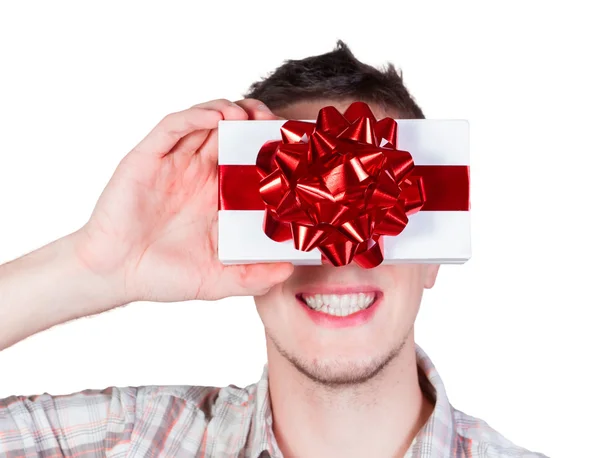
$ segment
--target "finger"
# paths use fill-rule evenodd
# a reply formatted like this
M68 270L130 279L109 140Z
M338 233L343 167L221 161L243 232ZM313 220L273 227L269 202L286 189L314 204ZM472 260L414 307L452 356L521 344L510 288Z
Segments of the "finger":
M228 120L243 120L250 119L255 120L278 119L282 119L273 114L268 107L259 100L255 99L245 99L234 102L224 99L219 99L195 105L193 106L197 108L211 109L223 112L223 119ZM193 132L185 137L174 147L173 152L175 154L182 152L192 154L197 151L206 139L203 133L197 132ZM209 139L206 143L215 143L216 137L212 132ZM214 151L214 148L208 146L207 150Z
M292 264L288 263L259 263L261 264L235 265L225 267L223 272L221 281L223 297L228 296L243 296L250 295L255 296L265 294L274 286L288 279L293 272L294 268Z
M248 120L248 115L244 109L244 108L235 103L230 101L226 99L217 99L210 101L194 105L192 108L208 109L218 111L223 114L223 119L228 120Z
M209 135L212 130L198 130L186 135L178 141L168 154L169 155L192 155L198 151L206 142Z
M197 105L199 107L223 110L225 120L244 120L248 119L253 120L282 119L273 114L267 106L257 99L245 99L234 102L222 99ZM211 131L203 145L205 153L204 155L210 164L216 163L218 154L218 137L215 131ZM232 110L232 105L238 110L237 113ZM225 111L226 108L230 111Z
M248 120L248 115L244 109L238 105L225 99L215 100L195 105L191 108L209 109L221 112L224 120ZM213 134L209 131L204 130L192 132L181 139L171 150L170 154L194 154L205 144L208 136Z
M278 120L283 118L276 116L264 103L259 100L255 99L245 99L234 102L243 108L248 113L249 119L254 120Z
M189 109L167 115L134 149L145 154L155 154L161 157L170 152L181 139L194 132L214 130L218 125L218 121L225 119L240 120L249 119L245 110L236 104L225 99L218 99L189 107ZM198 139L203 139L202 135L195 135L192 143ZM188 144L185 149L189 150Z
M223 114L219 111L193 107L186 110L169 114L162 119L156 126L134 149L134 150L144 154L153 154L161 157L168 153L183 137L195 131L208 130L216 129L219 121L223 119Z

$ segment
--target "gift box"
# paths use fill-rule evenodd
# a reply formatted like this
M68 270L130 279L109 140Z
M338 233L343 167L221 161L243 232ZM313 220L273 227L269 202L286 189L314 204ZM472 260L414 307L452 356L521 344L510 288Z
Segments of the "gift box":
M286 261L297 265L346 264L355 262L364 267L397 263L463 263L471 257L469 182L469 123L464 120L436 120L376 119L365 104L355 103L342 115L332 106L320 111L317 121L220 121L218 129L219 204L218 219L218 258L224 264Z

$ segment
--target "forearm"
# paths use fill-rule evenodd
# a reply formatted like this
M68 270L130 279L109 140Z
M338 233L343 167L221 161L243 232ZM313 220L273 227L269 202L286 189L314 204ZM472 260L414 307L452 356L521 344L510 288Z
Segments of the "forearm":
M0 351L29 336L58 324L77 318L102 312L125 303L115 281L94 274L79 261L74 248L75 234L71 234L45 246L20 258L0 266Z

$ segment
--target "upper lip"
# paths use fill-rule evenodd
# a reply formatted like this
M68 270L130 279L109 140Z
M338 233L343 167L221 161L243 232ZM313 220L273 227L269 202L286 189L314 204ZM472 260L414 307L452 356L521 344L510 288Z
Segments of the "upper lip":
M352 286L348 285L314 285L298 291L297 294L300 295L325 294L333 294L338 295L364 293L375 293L380 296L381 290L378 288L368 285L356 285Z

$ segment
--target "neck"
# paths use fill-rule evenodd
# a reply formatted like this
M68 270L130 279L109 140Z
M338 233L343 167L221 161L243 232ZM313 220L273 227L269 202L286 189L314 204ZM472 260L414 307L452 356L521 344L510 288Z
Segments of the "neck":
M278 445L286 457L321 457L342 456L349 458L370 456L397 457L404 456L412 441L431 414L433 407L424 397L419 386L414 339L411 333L402 351L374 378L358 386L330 388L316 383L302 374L269 343L267 347L269 363L269 390L274 420L274 431Z

